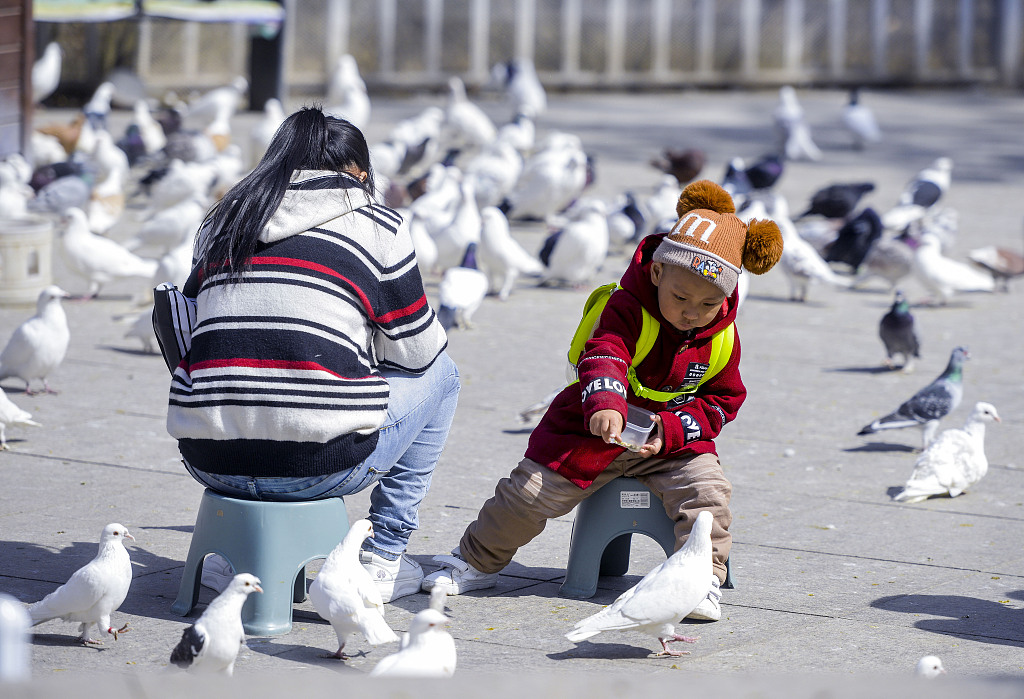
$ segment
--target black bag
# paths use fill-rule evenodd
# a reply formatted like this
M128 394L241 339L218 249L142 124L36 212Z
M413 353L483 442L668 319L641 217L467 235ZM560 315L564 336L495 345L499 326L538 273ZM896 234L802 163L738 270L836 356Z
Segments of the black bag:
M177 367L188 354L191 347L192 333L196 323L196 300L186 297L176 286L169 282L164 282L154 288L154 306L152 318L154 330L162 355L172 376Z

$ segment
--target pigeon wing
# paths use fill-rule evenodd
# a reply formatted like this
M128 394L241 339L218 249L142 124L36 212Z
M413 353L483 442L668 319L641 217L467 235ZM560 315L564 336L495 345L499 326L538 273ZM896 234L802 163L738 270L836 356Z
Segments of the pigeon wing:
M27 608L34 625L56 618L67 618L87 611L103 597L106 577L101 569L94 561L75 571L66 583L49 594L40 601Z
M188 627L184 630L181 639L172 651L170 657L170 663L182 668L189 668L204 652L206 641L206 632L197 624Z

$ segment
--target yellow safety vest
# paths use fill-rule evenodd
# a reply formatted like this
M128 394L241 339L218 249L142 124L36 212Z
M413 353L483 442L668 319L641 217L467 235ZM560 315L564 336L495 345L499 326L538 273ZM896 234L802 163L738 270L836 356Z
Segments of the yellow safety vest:
M708 369L698 383L676 392L657 391L643 386L636 375L635 368L642 362L654 345L660 330L660 323L642 306L642 326L631 363L627 370L627 379L635 394L644 399L660 402L667 402L683 395L695 393L700 386L718 374L730 359L735 339L735 328L733 322L713 335ZM568 353L570 385L578 381L577 365L586 343L591 338L609 298L621 286L613 282L599 287L592 292L584 305L583 316L573 336Z

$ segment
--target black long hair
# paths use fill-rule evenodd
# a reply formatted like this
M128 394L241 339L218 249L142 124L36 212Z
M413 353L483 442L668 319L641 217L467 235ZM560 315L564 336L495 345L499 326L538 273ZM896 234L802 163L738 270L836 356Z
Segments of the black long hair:
M303 108L287 117L275 133L263 157L252 171L230 189L209 211L196 238L199 249L199 265L204 266L214 263L227 273L232 281L239 281L244 271L249 267L262 231L282 201L293 172L297 170L318 170L342 173L354 167L368 174L362 186L370 197L375 196L368 144L361 131L347 120L325 114L318 105Z

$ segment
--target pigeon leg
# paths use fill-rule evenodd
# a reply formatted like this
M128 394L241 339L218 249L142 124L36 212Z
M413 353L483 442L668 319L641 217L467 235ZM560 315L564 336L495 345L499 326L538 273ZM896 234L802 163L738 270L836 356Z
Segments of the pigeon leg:
M119 640L117 635L126 633L131 630L127 622L120 628L115 630L111 627L106 631L112 635L113 635L115 641Z
M5 432L5 426L0 423L0 451L8 450L10 449L6 443Z
M677 634L673 634L665 637L659 637L658 641L662 644L663 651L656 654L656 657L677 657L690 654L689 651L680 651L670 649L668 644L674 642L680 642L695 643L700 637L688 637Z
M345 644L342 644L335 653L331 654L321 654L320 657L340 660L348 660L350 656L343 653L343 649Z
M60 392L48 386L46 379L44 377L43 381L44 387L43 392L56 395Z
M90 646L88 645L101 646L105 644L100 640L91 638L89 635L89 631L92 625L92 622L85 622L80 625L79 629L80 635L80 641L85 645Z

